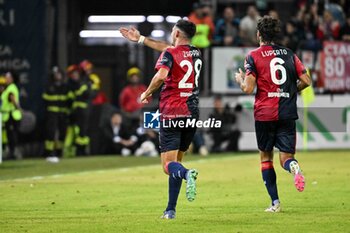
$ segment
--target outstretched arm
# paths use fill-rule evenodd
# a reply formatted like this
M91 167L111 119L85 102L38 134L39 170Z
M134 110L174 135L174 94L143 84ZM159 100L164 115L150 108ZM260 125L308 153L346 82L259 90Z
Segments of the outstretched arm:
M124 37L130 41L137 42L141 44L143 44L155 50L162 52L166 50L167 48L171 46L170 44L164 41L162 41L154 40L148 37L142 36L138 30L136 28L132 27L129 28L121 27L119 30L123 37Z

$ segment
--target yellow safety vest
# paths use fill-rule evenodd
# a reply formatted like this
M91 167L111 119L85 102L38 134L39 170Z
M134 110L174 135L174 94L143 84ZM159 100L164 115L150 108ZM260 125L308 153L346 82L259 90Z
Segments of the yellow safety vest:
M16 107L9 99L10 94L13 94L17 103L19 103L19 91L17 87L14 83L13 83L6 87L6 88L2 94L1 97L2 104L1 106L2 118L3 122L7 122L9 120L10 116L11 115L14 120L18 121L22 119L22 114L20 110L16 108Z
M210 40L208 39L210 31L210 29L209 25L205 24L200 24L196 25L196 32L195 36L192 39L191 43L195 46L199 48L205 48L210 46Z
M91 80L92 84L92 90L96 91L100 89L101 82L99 76L97 74L93 73L89 75L89 79Z

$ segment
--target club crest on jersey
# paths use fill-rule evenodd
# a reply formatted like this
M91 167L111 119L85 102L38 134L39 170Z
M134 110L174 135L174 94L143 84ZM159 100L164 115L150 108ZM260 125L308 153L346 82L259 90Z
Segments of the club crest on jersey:
M170 60L165 56L163 56L160 63L164 64L168 62Z

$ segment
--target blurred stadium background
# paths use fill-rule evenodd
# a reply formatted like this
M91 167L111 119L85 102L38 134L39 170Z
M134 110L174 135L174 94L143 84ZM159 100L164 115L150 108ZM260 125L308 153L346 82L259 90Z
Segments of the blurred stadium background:
M0 76L6 76L10 71L16 79L23 116L19 126L14 157L10 157L8 147L4 146L3 158L17 161L3 161L0 167L0 232L179 232L154 220L161 209L159 199L166 200L165 181L161 174L157 156L157 131L146 132L139 127L143 109L135 102L132 109L128 109L132 101L125 99L134 75L140 90L150 82L159 53L136 43L130 43L121 36L117 28L124 26L138 28L143 35L162 40L169 40L171 28L178 19L185 18L195 21L200 32L194 43L201 48L204 58L204 69L200 77L201 101L201 118L205 119L211 114L218 117L225 108L223 117L227 123L222 131L200 131L194 140L190 155L186 159L204 173L200 184L198 204L179 206L179 212L185 212L178 220L183 224L177 226L182 232L297 232L348 232L349 206L350 116L350 0L218 0L201 1L189 0L127 0L0 0ZM255 21L266 13L283 21L279 42L295 51L307 67L313 81L313 88L306 89L298 100L299 111L297 148L307 179L307 186L304 196L295 195L291 182L282 182L281 191L286 198L287 213L276 218L268 218L260 212L267 202L267 197L257 200L256 195L265 195L260 179L252 109L254 97L243 95L233 81L234 71L243 66L246 53L257 45L255 35ZM88 138L84 153L94 156L84 157L63 147L63 157L79 157L74 159L50 160L48 164L43 158L52 156L46 150L54 144L47 143L48 124L47 99L43 98L49 78L59 67L65 80L69 80L74 63L82 75L87 64L91 64L100 81L87 102L90 116L85 124ZM130 147L129 153L114 145L116 136L124 137ZM120 123L122 117L126 130L125 135L115 135L111 125ZM156 109L158 99L155 95L148 109ZM2 140L5 146L8 140L4 126ZM153 143L150 150L149 144L140 145L146 140ZM281 180L287 180L287 174L280 174ZM1 91L7 85L0 82ZM210 156L200 158L197 154ZM120 154L130 157L116 157Z
M143 35L162 40L169 40L169 33L172 26L178 19L187 17L196 22L199 28L204 25L203 33L208 35L208 41L193 41L202 49L205 61L204 70L201 76L201 95L202 117L205 118L213 109L214 96L222 98L222 104L233 109L238 105L243 106L243 111L233 113L237 119L234 128L240 132L237 150L255 150L251 111L253 97L242 95L233 81L233 72L243 66L244 56L252 48L256 46L254 28L256 19L261 15L269 14L282 20L282 32L279 39L280 43L294 50L308 68L313 80L313 91L309 91L305 96L306 104L299 98L300 111L298 148L318 149L323 148L349 148L349 120L350 62L349 1L339 0L332 1L292 0L275 1L271 0L240 0L184 1L180 3L174 0L158 1L100 1L32 0L23 2L19 0L1 0L0 5L1 13L0 24L1 28L0 47L0 73L4 74L9 71L16 73L20 95L20 103L25 112L20 129L17 157L36 157L44 155L45 128L44 123L46 119L45 106L42 96L53 66L57 66L64 71L70 64L77 64L86 59L92 63L94 72L99 76L101 84L99 92L103 98L101 102L93 103L88 125L88 136L90 137L89 154L102 154L106 153L98 146L102 143L99 126L104 114L108 120L113 110L123 109L120 97L122 90L128 83L127 72L132 67L138 67L142 83L148 84L154 73L153 68L159 53L136 43L129 43L122 37L117 29L121 26L133 26L139 29ZM209 135L204 132L202 136L210 152L213 142ZM157 106L157 95L153 100L152 106ZM303 106L308 106L310 110L305 114ZM304 116L309 116L307 121Z

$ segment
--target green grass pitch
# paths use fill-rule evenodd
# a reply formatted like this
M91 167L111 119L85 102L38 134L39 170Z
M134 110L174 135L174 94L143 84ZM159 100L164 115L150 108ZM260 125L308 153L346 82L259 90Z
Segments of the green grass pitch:
M0 165L0 233L12 232L89 232L93 233L110 232L148 232L152 233L163 232L174 232L178 233L189 232L238 232L304 232L350 232L350 151L316 151L299 153L297 157L306 176L306 190L302 193L297 192L293 184L292 176L281 168L276 157L275 166L278 178L278 186L283 212L276 214L263 212L270 202L261 178L259 159L257 154L240 154L212 155L206 158L195 156L186 156L184 166L197 168L199 172L197 199L191 203L186 200L184 184L180 194L177 210L177 220L164 220L159 218L166 205L167 199L167 177L162 173L159 158L124 158L112 156L67 159L58 164L49 164L42 160L30 160L7 162Z

